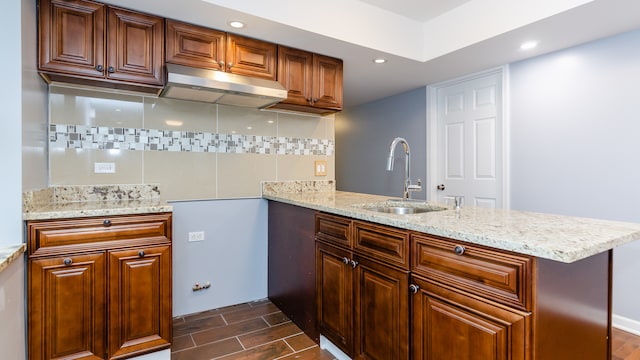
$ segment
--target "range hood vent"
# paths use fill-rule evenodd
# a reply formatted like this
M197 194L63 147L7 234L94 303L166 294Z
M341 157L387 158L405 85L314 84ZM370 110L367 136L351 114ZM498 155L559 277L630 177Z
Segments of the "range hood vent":
M170 98L255 108L264 108L279 102L287 98L287 91L281 84L275 81L251 77L218 71L196 68L173 64L166 64L167 72L167 84L159 96Z

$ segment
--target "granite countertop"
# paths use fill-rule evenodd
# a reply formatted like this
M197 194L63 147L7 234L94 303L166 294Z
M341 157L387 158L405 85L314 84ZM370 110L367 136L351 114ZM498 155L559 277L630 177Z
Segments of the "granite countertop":
M172 212L172 206L160 199L160 195L157 185L149 184L136 184L132 185L105 185L75 186L56 186L23 194L23 220L38 220L66 218L138 214L147 213Z
M16 259L24 253L26 249L26 244L19 244L10 246L0 247L0 273L6 268Z
M280 191L263 186L263 197L267 199L367 221L454 239L567 263L573 262L614 248L621 245L640 239L640 224L518 211L480 208L464 206L458 211L444 204L432 204L436 206L447 207L447 210L405 215L380 213L365 209L362 205L388 201L390 197L338 191Z

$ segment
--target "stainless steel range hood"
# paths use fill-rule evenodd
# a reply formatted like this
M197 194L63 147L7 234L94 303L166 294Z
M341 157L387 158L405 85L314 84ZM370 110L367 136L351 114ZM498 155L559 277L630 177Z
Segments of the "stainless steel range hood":
M255 108L263 108L275 104L287 98L287 91L282 85L275 81L251 77L218 71L196 68L173 64L166 64L167 72L167 83L160 96L164 97L204 102Z

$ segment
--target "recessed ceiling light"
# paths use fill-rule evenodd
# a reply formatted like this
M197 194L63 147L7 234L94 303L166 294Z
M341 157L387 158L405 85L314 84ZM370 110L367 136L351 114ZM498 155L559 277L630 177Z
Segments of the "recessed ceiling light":
M538 43L537 41L526 41L521 44L520 47L521 50L529 50L534 48L537 47Z
M244 28L246 26L245 23L244 23L240 21L230 21L229 20L228 25L234 28L241 29L239 28Z
M386 63L387 60L383 58L377 58L372 61L376 64L381 64Z

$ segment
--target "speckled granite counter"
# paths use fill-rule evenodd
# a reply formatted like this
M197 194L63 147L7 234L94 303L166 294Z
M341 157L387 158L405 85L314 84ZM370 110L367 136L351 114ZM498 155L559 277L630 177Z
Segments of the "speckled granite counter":
M17 245L0 247L0 273L6 268L16 259L24 253L26 249L26 244L21 244Z
M56 186L36 191L23 193L23 220L37 220L61 218L119 215L166 212L172 212L172 206L161 200L157 185L130 185L77 186Z
M288 189L277 188L264 184L263 189L263 198L300 206L343 216L454 239L567 263L576 261L614 248L621 245L640 239L640 224L517 211L464 207L458 212L452 209L418 214L400 215L380 213L364 209L360 205L388 201L389 197L338 191L309 191L309 186L297 184ZM443 204L435 204L439 206L447 206Z

